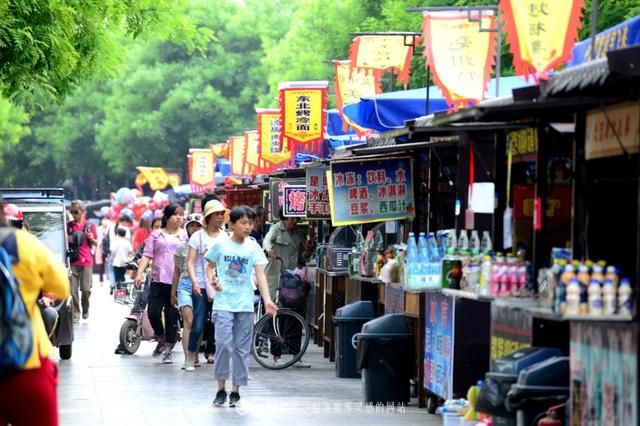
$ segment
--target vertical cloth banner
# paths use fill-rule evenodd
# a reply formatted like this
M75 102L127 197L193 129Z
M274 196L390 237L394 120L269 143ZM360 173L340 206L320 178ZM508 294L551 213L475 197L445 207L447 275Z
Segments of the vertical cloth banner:
M245 168L248 169L246 175L251 176L255 175L259 168L260 162L259 144L258 135L256 130L249 131L245 131L246 157L246 163Z
M191 162L191 166L189 174L191 191L195 193L203 193L208 191L214 189L216 184L214 168L215 166L215 156L210 149L190 149Z
M232 175L241 176L244 174L245 170L246 148L245 139L244 135L242 136L230 136L228 141L229 145L229 149L231 168Z
M328 81L299 81L280 83L279 87L282 123L281 136L281 146L288 142L288 149L294 153L299 152L314 154L320 156L322 155L326 122L327 93Z
M229 146L227 142L223 143L210 144L210 148L211 150L214 154L216 158L225 158L229 161Z
M426 59L426 65L430 68L436 83L443 93L451 110L456 110L469 104L475 104L483 99L491 76L491 70L494 62L496 41L494 32L480 32L480 28L496 28L496 21L493 13L485 11L481 14L477 12L424 12L423 29L424 55Z
M403 85L406 89L410 73L411 60L414 48L413 44L414 38L413 34L399 35L388 35L358 36L354 38L350 47L350 68L363 69L368 72L375 74L376 80L379 82L384 72L389 70L397 74L397 78ZM407 39L412 40L409 44Z
M135 180L136 186L141 187L145 184L149 184L150 190L162 190L171 185L171 180L163 167L146 167L140 166L136 167L139 172Z
M256 108L257 118L257 131L258 135L260 156L264 163L264 173L268 173L276 170L281 166L289 163L292 158L292 154L288 147L288 143L282 143L281 136L281 114L280 109L268 109Z
M565 0L561 1L541 0L500 0L499 5L505 24L506 37L513 55L513 63L517 74L527 77L533 73L535 78L545 78L548 71L564 64L571 56L571 51L578 38L578 30L581 26L580 21L585 4L584 0Z
M335 67L335 80L334 84L336 96L336 107L346 128L347 125L352 128L360 135L371 133L371 130L361 127L348 118L343 112L344 105L359 102L362 97L371 96L382 93L380 86L380 78L374 73L367 73L364 69L350 67L351 61L334 61Z

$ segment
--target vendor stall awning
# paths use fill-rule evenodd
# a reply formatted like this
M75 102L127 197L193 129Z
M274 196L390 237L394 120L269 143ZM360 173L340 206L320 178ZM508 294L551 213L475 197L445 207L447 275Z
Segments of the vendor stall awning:
M580 42L575 45L572 51L572 58L568 63L568 67L572 67L596 59L600 59L605 57L607 51L624 48L636 45L640 45L640 16L637 16L605 30L597 34L595 38L595 57L591 51L592 39L590 38Z
M404 127L406 121L426 115L426 88L412 90L391 92L364 98L359 102L345 106L344 111L346 115L360 126L381 132ZM429 113L437 111L446 110L448 106L441 91L435 86L430 86L429 91ZM512 89L529 85L521 77L501 77L499 96L511 95ZM490 99L495 93L495 79L491 80L487 93Z

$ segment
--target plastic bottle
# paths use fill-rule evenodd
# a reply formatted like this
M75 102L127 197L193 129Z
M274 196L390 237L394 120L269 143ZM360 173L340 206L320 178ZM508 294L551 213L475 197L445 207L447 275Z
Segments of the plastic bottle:
M427 244L426 236L424 232L420 232L418 239L418 261L420 265L419 269L421 277L424 277L430 274L429 261L430 255L429 250Z
M471 234L469 241L469 247L473 254L476 255L480 252L480 240L479 235L477 230L473 230L472 229Z
M578 315L580 311L579 307L580 305L580 294L581 290L580 288L580 284L577 278L571 278L567 286L566 291L566 303L567 305L566 310L566 314L571 315Z
M496 296L501 295L502 291L502 287L504 267L504 258L502 257L502 253L498 252L494 261L492 269L491 284L491 294Z
M430 261L433 262L439 261L441 258L439 254L438 246L435 235L433 232L429 232L427 236L427 244L429 255Z
M567 307L566 294L566 285L562 281L558 281L556 286L554 290L554 313L558 315L565 315Z
M418 248L416 242L415 235L413 232L409 232L407 247L406 265L407 271L407 280L409 285L412 286L415 284L415 277L417 276L418 254Z
M581 315L585 315L589 313L588 288L590 284L590 277L589 270L588 266L584 265L580 265L578 269L578 273L577 278L580 284L580 299L579 312Z
M480 245L480 249L483 254L487 254L491 252L493 250L491 237L490 236L489 231L484 231Z
M600 282L596 279L592 278L589 285L588 290L588 301L589 315L601 316L603 313L603 305L602 290Z
M611 279L605 277L604 283L602 288L603 298L603 315L612 315L616 313L617 307L616 290Z
M460 231L460 236L458 240L458 246L457 248L464 251L469 250L469 239L467 233L468 232L464 229Z
M611 265L607 266L606 270L605 279L607 279L611 280L614 290L616 290L619 284L619 276L615 266Z
M480 267L480 275L479 290L479 294L485 295L489 294L490 290L491 277L492 265L491 257L489 255L485 255L482 263Z
M454 249L454 252L457 247L456 229L451 229L448 231L447 238L447 249Z
M576 278L574 266L570 264L569 264L565 266L560 278L561 282L566 286L568 286L568 285L571 280L571 279Z
M528 286L528 272L526 263L522 262L517 262L517 271L516 275L517 277L516 288L518 292L524 288Z
M601 285L603 284L604 280L603 267L599 264L594 264L592 268L592 272L591 277L592 281L594 279Z
M621 278L618 290L618 314L623 315L632 315L633 309L633 304L632 295L633 291L631 287L629 279L625 278Z
M364 238L360 229L358 229L356 233L356 238L355 245L358 253L360 253L364 248Z
M509 295L515 292L517 284L517 266L516 259L511 256L512 255L507 255L507 259L504 268L503 276L502 281L502 295Z

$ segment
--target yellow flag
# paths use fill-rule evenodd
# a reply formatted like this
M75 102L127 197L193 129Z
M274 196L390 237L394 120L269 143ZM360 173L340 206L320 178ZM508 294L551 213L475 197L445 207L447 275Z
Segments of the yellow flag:
M228 145L226 142L221 144L220 143L216 144L210 144L210 148L213 153L216 157L222 157L227 158L228 156Z
M260 155L263 160L269 164L265 165L267 169L275 170L276 166L291 159L291 153L288 149L288 144L281 141L281 118L280 109L256 109L257 115L257 120L259 145Z
M374 73L367 73L364 69L352 68L349 61L334 61L335 67L335 77L336 107L345 125L352 127L356 132L360 134L369 132L369 130L359 126L348 118L343 112L344 105L359 102L362 97L375 95L381 93L379 77Z
M451 109L457 109L465 106L469 103L476 103L483 99L491 74L491 70L495 53L495 33L489 32L480 32L480 28L496 28L495 19L492 13L483 12L481 25L476 21L469 21L467 12L425 12L423 24L423 39L425 46L426 63L430 68L436 83L443 93ZM480 19L478 12L471 12L471 18Z
M167 174L163 168L159 167L137 167L139 174L136 178L136 185L142 186L147 182L152 190L162 190L168 187L170 183L169 178Z
M328 82L324 81L302 81L298 82L279 83L280 100L282 120L281 140L287 139L291 150L292 142L296 146L310 144L323 140L326 121L326 98Z
M411 59L413 55L413 43L414 39L413 35L374 35L370 36L359 36L354 38L350 48L350 53L351 67L363 69L378 73L378 79L385 70L391 70L398 75L398 80L406 87L409 78Z
M536 78L540 77L544 78L549 70L564 64L571 56L571 51L578 36L578 32L582 10L585 6L584 0L500 0L499 5L503 15L507 40L514 56L513 63L517 74L525 76L535 73Z
M215 172L214 174L215 157L213 153L210 149L190 149L191 161L190 178L190 182L192 190L197 193L204 192L215 187Z
M230 136L228 141L229 145L230 156L231 170L233 174L238 176L242 176L245 170L244 168L245 158L245 139L244 135L242 136Z

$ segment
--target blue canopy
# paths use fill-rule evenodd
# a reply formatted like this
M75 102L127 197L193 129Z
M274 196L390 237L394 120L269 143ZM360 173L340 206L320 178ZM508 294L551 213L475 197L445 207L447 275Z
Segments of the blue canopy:
M640 16L637 16L603 31L596 35L596 58L600 58L605 57L607 51L625 48L631 46L640 44ZM572 51L572 57L568 64L569 67L578 65L592 60L591 48L592 40L589 38L576 44Z
M328 148L334 149L343 146L366 142L366 137L359 137L354 130L350 128L344 129L342 118L337 109L330 109L325 112L327 112L327 123L325 135L325 140L328 144Z
M427 115L426 108L426 88L392 92L364 98L359 102L345 106L344 111L347 116L360 126L382 132L404 127L405 121ZM437 86L429 86L429 114L437 111L446 110L448 106L442 93ZM512 95L512 89L530 85L519 77L501 77L500 82L500 96ZM491 79L487 93L489 99L495 96L495 79Z

